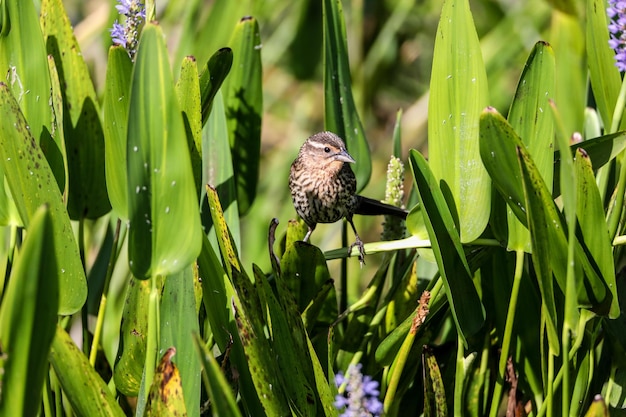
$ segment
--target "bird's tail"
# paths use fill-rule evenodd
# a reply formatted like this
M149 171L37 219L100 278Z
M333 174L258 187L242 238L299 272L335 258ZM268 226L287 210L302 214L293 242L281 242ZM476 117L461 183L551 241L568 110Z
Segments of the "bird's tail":
M390 215L405 219L406 219L408 212L401 208L383 203L379 201L358 195L357 196L357 206L354 214L367 215Z

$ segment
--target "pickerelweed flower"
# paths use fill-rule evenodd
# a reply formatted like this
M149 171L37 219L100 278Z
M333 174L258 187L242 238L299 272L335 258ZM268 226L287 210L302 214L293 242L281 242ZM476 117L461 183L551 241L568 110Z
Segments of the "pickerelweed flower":
M345 391L336 396L334 406L341 412L340 417L375 417L380 416L383 410L383 405L378 398L380 393L378 389L379 383L370 377L361 373L361 364L350 365L345 375L340 372L335 375L335 385L340 388L345 382Z
M621 72L626 72L626 1L622 0L608 0L609 7L607 9L607 14L611 22L608 26L610 36L609 45L615 52L615 57L616 65Z
M139 37L139 31L141 24L146 20L146 12L144 4L137 0L118 0L119 4L115 6L121 16L126 17L123 25L116 20L110 31L113 43L124 47L132 58L134 58Z

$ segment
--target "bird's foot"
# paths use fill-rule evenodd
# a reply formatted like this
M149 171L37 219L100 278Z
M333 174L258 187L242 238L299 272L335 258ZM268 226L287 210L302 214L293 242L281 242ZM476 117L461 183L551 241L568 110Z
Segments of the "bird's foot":
M358 256L361 267L365 264L365 259L364 261L365 255L364 244L363 242L358 235L356 235L356 239L354 243L349 246L348 250L348 254L351 254L352 252L353 247L357 247L359 251L359 255Z

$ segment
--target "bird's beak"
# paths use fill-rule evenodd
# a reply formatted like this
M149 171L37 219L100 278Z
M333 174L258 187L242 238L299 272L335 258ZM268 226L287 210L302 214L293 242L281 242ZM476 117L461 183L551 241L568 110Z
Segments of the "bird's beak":
M345 149L336 155L336 159L340 161L350 163L354 163L356 162L353 157L351 157Z

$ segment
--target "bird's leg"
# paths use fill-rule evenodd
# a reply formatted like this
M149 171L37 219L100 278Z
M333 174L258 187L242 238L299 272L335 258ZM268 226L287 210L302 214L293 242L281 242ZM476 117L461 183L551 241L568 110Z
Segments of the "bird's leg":
M303 242L308 242L308 240L310 236L315 228L315 224L314 226L310 226L309 224L308 229L308 231L303 240Z
M362 267L365 263L364 259L365 255L364 244L362 240L360 238L357 232L351 217L348 217L347 219L351 226L354 232L355 236L355 242L349 246L348 250L348 254L352 253L352 248L356 246L358 247L359 251L359 261Z

